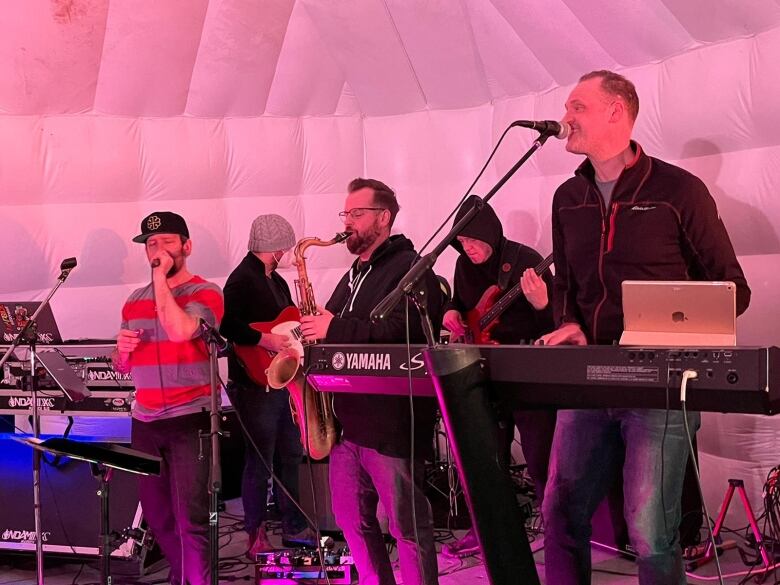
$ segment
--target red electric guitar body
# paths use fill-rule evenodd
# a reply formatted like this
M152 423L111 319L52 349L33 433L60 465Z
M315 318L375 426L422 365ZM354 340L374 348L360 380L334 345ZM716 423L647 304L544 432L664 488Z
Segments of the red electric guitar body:
M258 385L264 386L268 383L266 371L276 354L257 345L249 346L235 344L233 350L250 378ZM269 322L257 322L249 324L251 328L262 333L288 334L294 339L299 339L301 335L296 335L295 331L300 328L300 310L294 306L289 306L282 310L274 320Z
M482 344L498 344L490 336L490 332L499 322L500 315L504 313L515 300L523 294L521 285L519 282L502 294L502 290L496 285L491 285L483 294L475 307L465 313L465 319L467 330L463 340L465 343ZM533 268L536 274L540 276L552 265L553 260L552 253Z

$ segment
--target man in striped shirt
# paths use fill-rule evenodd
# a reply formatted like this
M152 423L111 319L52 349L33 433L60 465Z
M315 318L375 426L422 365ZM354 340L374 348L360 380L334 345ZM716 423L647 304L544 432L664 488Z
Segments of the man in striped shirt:
M144 244L151 269L151 283L131 293L122 310L122 322L113 358L116 369L121 372L131 371L135 388L135 399L132 411L132 447L163 458L160 477L141 477L139 481L140 498L145 517L171 567L170 583L200 585L209 582L208 516L209 457L198 458L200 454L209 454L208 445L200 450L200 432L209 430L209 368L207 347L200 335L200 320L217 327L225 309L220 288L189 272L186 261L193 248L186 223L182 217L172 212L154 212L141 222L142 233L132 241Z

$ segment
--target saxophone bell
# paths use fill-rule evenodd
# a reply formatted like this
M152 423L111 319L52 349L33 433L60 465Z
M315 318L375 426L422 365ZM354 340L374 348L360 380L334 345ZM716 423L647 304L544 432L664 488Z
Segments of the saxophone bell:
M265 371L268 382L268 386L274 389L281 389L286 387L294 381L300 367L302 357L295 348L287 348L276 355L269 366Z

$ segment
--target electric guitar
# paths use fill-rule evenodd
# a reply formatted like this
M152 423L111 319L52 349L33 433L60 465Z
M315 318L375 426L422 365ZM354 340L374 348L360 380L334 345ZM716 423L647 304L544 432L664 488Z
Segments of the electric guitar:
M495 344L496 342L490 338L490 332L499 322L499 318L511 305L515 300L523 294L520 282L509 289L502 295L502 290L496 285L491 285L483 294L475 307L465 313L465 320L467 329L462 342L476 344ZM553 264L553 257L551 253L533 268L535 272L539 277Z
M261 386L267 385L268 381L266 372L276 354L258 345L251 346L234 344L234 353L252 381ZM289 306L282 310L274 320L269 322L257 322L249 324L251 328L263 334L269 333L289 335L293 341L292 346L298 350L300 355L303 355L303 349L300 343L301 336L300 329L300 310L294 306Z

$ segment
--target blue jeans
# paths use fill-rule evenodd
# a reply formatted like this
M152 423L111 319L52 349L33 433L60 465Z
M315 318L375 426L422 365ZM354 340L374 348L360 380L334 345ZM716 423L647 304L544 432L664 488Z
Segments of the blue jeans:
M226 389L246 433L245 460L242 481L242 497L244 509L246 532L254 533L264 525L267 515L267 500L269 472L252 444L256 445L268 465L273 467L274 453L278 456L279 466L278 477L296 501L299 501L299 468L303 453L299 429L292 420L288 390L273 390L266 393L265 388L256 386L245 386L230 382ZM282 518L282 527L284 535L292 535L304 529L307 523L302 514L282 490L277 488L275 492Z
M591 517L619 469L619 456L621 441L625 447L625 461L622 469L624 496L624 514L631 542L638 554L639 585L681 585L686 583L677 533L681 519L681 497L688 452L682 412L657 410L603 409L599 410L560 410L558 416L550 463L550 472L543 505L545 532L545 582L560 585L585 585L590 583L591 567L590 547ZM700 421L699 413L689 413L688 420L692 433L698 429Z
M210 452L207 439L200 450L200 431L209 431L209 415L205 412L147 422L132 419L132 447L139 450L162 458L160 477L138 476L139 494L144 516L171 568L171 582L195 585L206 585L210 582L208 534L209 505L208 490ZM204 458L198 459L201 452Z
M388 516L390 531L397 541L403 585L437 585L438 573L431 507L421 488L424 477L424 466L420 460L415 463L415 487L412 483L410 459L390 457L347 441L342 441L331 451L329 472L333 511L338 525L342 530L355 562L362 585L396 585L393 572L377 516L377 507L380 500ZM412 511L412 493L414 493L415 509L420 548L416 544ZM420 574L420 563L424 574Z

